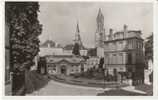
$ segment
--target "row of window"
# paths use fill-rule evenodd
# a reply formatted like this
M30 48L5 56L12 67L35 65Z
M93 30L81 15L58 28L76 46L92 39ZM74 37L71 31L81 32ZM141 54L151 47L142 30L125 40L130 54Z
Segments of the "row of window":
M113 55L106 54L105 57L105 63L108 64L123 64L123 58L124 60L123 55L123 53L118 53L120 54L111 54Z
M112 55L106 54L105 57L105 63L108 64L132 64L134 59L133 60L132 53L127 53L125 57L123 54L124 53L120 53L118 54L110 54Z
M142 49L143 47L143 43L139 40L131 39L133 40L128 40L127 43L127 45L122 45L124 44L123 41L114 42L110 43L106 43L104 47L106 51L107 49L108 51L111 50L115 50L120 49L118 50L122 49L126 49L124 48L129 49Z
M104 46L105 50L111 50L122 49L123 47L123 41L119 41L118 44L116 42L110 43L105 44L105 48Z

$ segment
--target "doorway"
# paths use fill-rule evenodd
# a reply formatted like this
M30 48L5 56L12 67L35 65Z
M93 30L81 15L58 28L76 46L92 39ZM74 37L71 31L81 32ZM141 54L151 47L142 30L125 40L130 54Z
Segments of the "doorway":
M67 75L66 74L66 67L67 66L63 65L61 67L61 74Z

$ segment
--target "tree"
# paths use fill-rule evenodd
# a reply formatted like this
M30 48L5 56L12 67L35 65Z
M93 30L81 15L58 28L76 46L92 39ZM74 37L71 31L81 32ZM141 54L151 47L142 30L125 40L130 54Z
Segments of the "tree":
M102 69L103 69L104 60L103 56L102 58L100 58L99 64L99 68Z
M25 77L27 73L30 69L33 64L34 64L33 60L36 55L38 54L39 50L39 42L40 42L38 37L41 33L42 29L42 25L40 24L39 23L38 18L39 6L38 2L6 2L5 10L6 22L9 28L9 33L10 37L9 42L10 40L10 66L12 73L13 71L12 90L12 95L24 95L25 85Z
M80 48L78 43L75 43L73 49L72 53L75 55L80 55Z

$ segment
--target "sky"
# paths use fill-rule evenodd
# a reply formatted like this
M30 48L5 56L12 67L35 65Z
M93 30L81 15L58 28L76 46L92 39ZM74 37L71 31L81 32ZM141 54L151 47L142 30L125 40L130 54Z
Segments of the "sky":
M152 3L140 3L114 2L40 2L40 6L39 19L40 22L43 26L43 30L41 36L40 34L40 39L41 43L49 39L54 41L60 44L64 45L68 44L72 44L75 37L76 27L77 21L79 24L79 26L81 38L84 46L89 47L94 47L95 41L96 24L96 18L100 7L104 17L104 21L105 33L108 34L109 30L109 28L112 28L115 32L123 30L123 26L124 24L128 25L128 29L131 30L141 30L142 32L142 37L145 38L150 35L153 30L153 8Z

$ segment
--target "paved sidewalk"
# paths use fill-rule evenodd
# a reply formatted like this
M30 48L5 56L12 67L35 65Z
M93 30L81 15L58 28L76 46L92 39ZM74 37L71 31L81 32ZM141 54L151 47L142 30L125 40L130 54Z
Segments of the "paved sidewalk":
M123 87L122 89L127 91L132 92L144 94L146 94L146 92L138 90L136 90L134 86L129 86L127 87Z
M94 96L101 92L107 91L111 89L109 88L105 88L107 89L100 88L88 87L80 86L65 84L56 82L52 80L51 80L46 87L43 88L38 91L33 92L32 94L28 94L28 96L38 95L41 96L63 96L61 95L66 96Z

